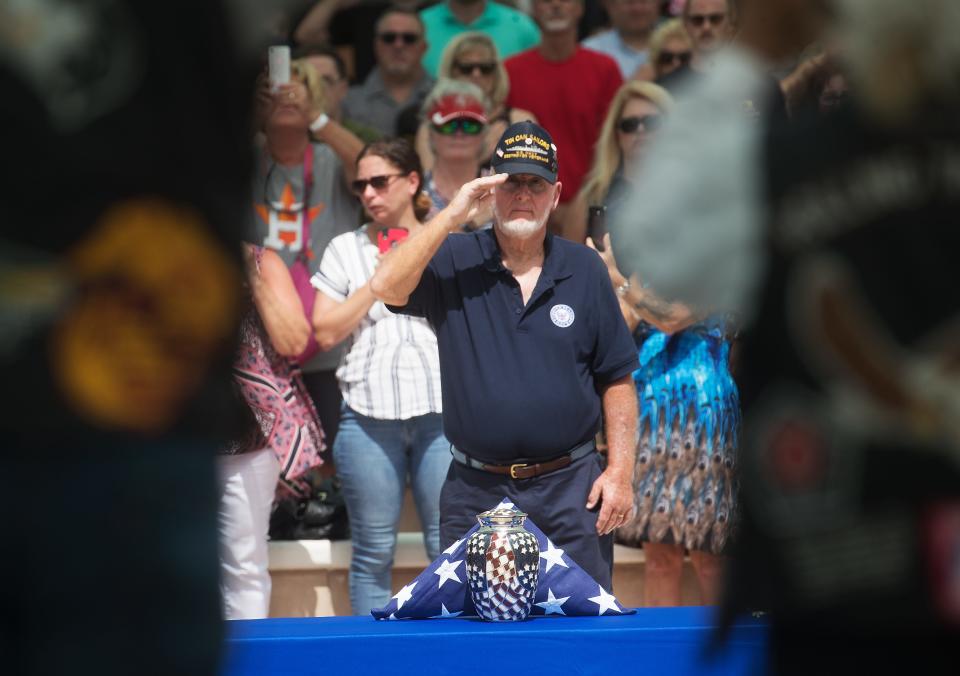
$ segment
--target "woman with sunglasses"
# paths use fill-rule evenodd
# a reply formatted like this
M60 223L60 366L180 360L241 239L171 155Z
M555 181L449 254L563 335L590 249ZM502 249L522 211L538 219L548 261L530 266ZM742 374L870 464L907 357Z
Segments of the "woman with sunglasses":
M408 141L398 139L373 142L360 153L353 188L371 219L357 230L333 238L311 283L318 289L313 316L314 334L323 350L348 340L348 347L336 372L343 399L340 429L333 445L333 454L348 510L353 548L349 586L353 613L364 614L389 602L391 586L391 571L404 492L409 479L421 524L428 558L439 556L439 495L450 462L449 443L442 432L439 360L436 337L427 320L391 313L370 291L369 283L380 257L406 236L416 234L431 205L422 191L423 179L419 159Z
M680 69L689 67L693 57L693 47L691 39L680 19L672 19L663 23L655 30L650 39L648 63L641 67L635 75L635 79L655 81Z
M595 214L602 209L608 219L630 192L638 167L638 161L649 138L658 128L662 115L672 108L673 100L668 92L655 84L633 80L623 84L611 102L595 148L594 163L571 210L564 236L576 242L583 242L589 233L587 229L588 215L591 211Z
M356 157L364 145L353 133L325 113L325 85L315 67L303 58L290 63L291 81L272 92L266 78L262 79L258 99L263 131L253 181L253 203L252 207L253 242L275 251L289 268L309 321L313 294L308 280L329 241L336 235L354 229L359 221L359 206L349 191L349 182L354 176ZM335 372L340 356L336 351L318 353L316 342L311 339L299 359L303 367L304 381L319 412L327 438L333 440L336 435L340 404Z
M469 82L477 86L489 101L486 131L484 135L483 159L485 165L493 153L497 141L509 125L524 120L536 121L536 117L529 111L505 106L510 86L509 77L493 41L488 35L478 32L467 32L459 35L451 41L443 51L438 71L438 79L445 78ZM429 138L429 120L424 120L417 133L416 146L425 170L432 169L435 160Z
M487 125L487 105L485 97L479 88L468 82L446 79L441 79L425 100L422 113L429 130L428 139L434 158L434 167L424 174L424 191L431 200L432 206L429 218L446 207L464 184L483 175L484 141ZM476 229L472 224L464 224L464 230Z
M617 530L617 541L630 546L642 546L645 553L644 605L649 606L675 606L681 603L680 585L685 551L689 551L704 605L715 603L719 589L722 559L733 521L737 482L733 471L740 416L738 391L728 368L732 326L725 317L700 313L684 305L661 300L635 276L628 280L617 267L608 233L596 232L586 241L590 247L599 247L613 285L621 299L621 312L638 343L640 367L634 374L640 404L638 426L640 434L634 478L635 517ZM614 100L597 146L595 164L581 195L582 204L605 205L614 211L623 207L622 198L631 190L648 134L657 127L651 121L672 108L672 98L658 85L633 81L625 84Z

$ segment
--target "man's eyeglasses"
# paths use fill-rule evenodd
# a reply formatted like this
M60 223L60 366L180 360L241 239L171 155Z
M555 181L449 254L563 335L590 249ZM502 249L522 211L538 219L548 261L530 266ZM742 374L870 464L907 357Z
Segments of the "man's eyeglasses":
M686 20L695 27L699 28L708 22L711 26L716 27L721 25L726 20L727 16L725 13L713 13L711 14L692 14L687 16Z
M627 134L637 133L640 129L648 133L655 132L659 127L661 123L661 116L654 114L643 116L633 116L620 119L617 126L620 132Z
M412 32L402 32L386 31L377 35L380 41L386 44L395 44L399 41L406 45L412 45L416 43L420 40L420 35Z
M389 184L391 179L405 175L405 174L398 173L394 174L372 176L367 179L357 179L352 181L350 185L352 193L359 196L365 192L367 185L372 186L374 190L379 191L384 190Z
M523 179L516 175L512 175L503 183L498 187L509 193L516 193L526 187L533 195L539 195L545 192L550 184L542 178L538 177L532 177Z
M454 69L462 76L469 76L478 70L481 75L488 76L494 73L496 66L496 62L476 62L472 63L460 62L455 62L453 65Z
M691 62L692 56L692 51L685 51L675 52L666 50L662 50L657 57L657 63L661 66L669 66L678 63L683 66L687 65Z
M450 136L455 134L459 131L466 135L472 136L477 135L483 132L485 125L479 121L469 118L455 118L440 125L434 124L433 127L436 132L445 136Z

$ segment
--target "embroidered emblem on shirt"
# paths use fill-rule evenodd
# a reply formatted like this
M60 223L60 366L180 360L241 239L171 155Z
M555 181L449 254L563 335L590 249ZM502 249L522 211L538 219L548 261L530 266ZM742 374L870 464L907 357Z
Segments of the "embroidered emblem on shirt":
M552 322L558 327L565 328L573 324L575 318L575 314L573 310L570 306L563 304L557 304L552 307L550 311L550 317Z

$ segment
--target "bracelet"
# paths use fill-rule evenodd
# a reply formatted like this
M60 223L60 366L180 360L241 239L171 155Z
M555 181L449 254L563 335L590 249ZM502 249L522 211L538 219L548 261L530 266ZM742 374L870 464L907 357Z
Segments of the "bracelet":
M313 132L320 132L328 123L330 119L326 113L322 113L309 125L309 129Z
M628 278L623 284L619 285L616 289L616 294L626 306L635 320L639 322L643 321L642 316L638 313L636 305L631 300L627 298L627 294L632 287Z

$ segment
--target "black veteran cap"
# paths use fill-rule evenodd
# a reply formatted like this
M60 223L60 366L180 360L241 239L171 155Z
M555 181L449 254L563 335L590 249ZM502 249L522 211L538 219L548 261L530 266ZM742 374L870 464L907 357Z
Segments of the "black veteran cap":
M499 140L490 164L497 173L518 174L526 173L539 176L552 183L556 183L558 170L557 149L549 133L538 125L528 120L516 123L509 126Z

